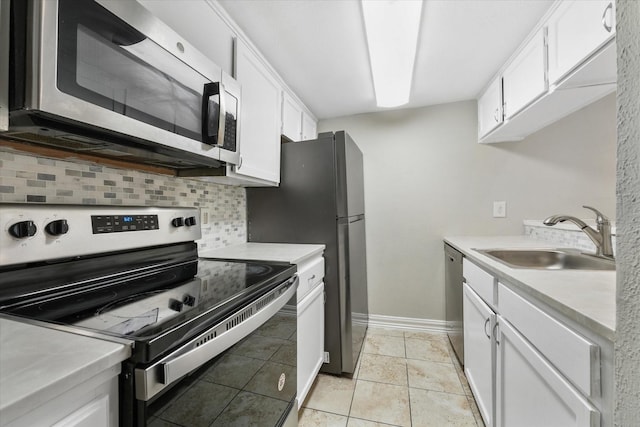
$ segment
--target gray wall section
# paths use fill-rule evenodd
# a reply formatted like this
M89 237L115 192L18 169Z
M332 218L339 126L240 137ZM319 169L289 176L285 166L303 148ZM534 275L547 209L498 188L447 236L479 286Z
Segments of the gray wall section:
M471 101L414 109L357 115L320 121L319 131L345 129L363 152L364 166L369 306L370 314L437 320L444 320L444 292L443 237L457 235L504 235L523 234L523 219L543 219L549 215L560 212L590 219L592 215L580 207L584 204L596 206L611 218L615 217L616 109L613 94L518 142L485 145L477 144L476 103ZM492 218L492 203L503 200L507 202L507 218Z
M617 222L618 229L617 248L617 320L615 350L615 387L616 391L615 426L628 426L637 425L640 418L640 369L640 336L638 329L640 322L640 249L638 245L640 239L640 33L638 24L640 20L640 3L635 0L617 1L618 94L618 115Z

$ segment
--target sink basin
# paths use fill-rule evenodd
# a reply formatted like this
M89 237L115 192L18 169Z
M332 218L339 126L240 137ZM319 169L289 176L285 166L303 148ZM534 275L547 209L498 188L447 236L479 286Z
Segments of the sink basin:
M582 253L576 250L568 249L487 249L477 251L512 268L521 268L555 270L563 270L567 269L578 270L615 270L615 261Z

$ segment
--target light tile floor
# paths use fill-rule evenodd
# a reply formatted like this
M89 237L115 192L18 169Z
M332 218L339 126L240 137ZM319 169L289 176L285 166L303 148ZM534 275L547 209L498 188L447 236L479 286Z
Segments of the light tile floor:
M386 426L421 427L449 427L484 426L465 377L446 336L421 332L404 332L400 330L369 328L363 350L353 377L341 377L323 374L318 375L299 413L299 427L371 427Z

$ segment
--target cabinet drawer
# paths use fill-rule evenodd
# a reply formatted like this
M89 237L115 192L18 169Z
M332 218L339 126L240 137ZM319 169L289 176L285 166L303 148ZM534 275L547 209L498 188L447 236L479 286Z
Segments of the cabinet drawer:
M501 315L509 322L547 359L584 394L592 397L600 395L600 353L597 345L589 341L500 283L498 293Z
M495 309L496 305L496 285L497 281L493 276L474 264L465 257L463 260L463 275L466 282L488 305Z
M297 301L299 302L313 289L322 282L324 275L324 257L317 257L319 258L314 258L307 262L302 263L298 265L299 284L297 294Z

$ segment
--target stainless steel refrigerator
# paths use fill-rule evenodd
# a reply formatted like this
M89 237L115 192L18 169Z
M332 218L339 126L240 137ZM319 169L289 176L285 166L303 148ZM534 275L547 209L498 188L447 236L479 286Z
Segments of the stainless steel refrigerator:
M321 370L332 374L353 373L362 347L368 323L363 164L361 151L346 131L322 133L316 140L283 143L281 153L281 182L278 188L247 188L248 240L254 242L297 243L325 244L325 350L328 354Z

